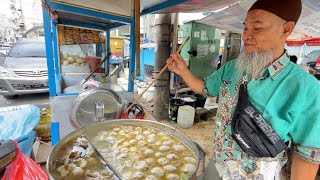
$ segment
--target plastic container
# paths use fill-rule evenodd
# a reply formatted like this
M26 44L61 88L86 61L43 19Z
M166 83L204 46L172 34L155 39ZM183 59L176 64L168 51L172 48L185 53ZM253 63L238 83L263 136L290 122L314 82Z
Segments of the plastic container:
M168 107L169 115L169 119L173 121L177 121L178 110L181 105L182 107L185 103L186 102L180 99L171 99L170 102L169 109Z
M195 96L191 95L185 95L187 94L183 95L182 94L181 99L185 101L185 105L189 105L193 107L195 107L195 105L197 98Z
M101 62L101 58L100 57L90 56L86 56L85 59L87 60L90 70L91 73L100 63ZM96 73L100 73L100 68L99 68L94 72Z
M40 113L41 113L40 118L40 120L36 128L36 132L37 136L43 139L49 140L51 135L50 126L51 120L51 116L46 108L43 108Z
M195 108L189 105L187 105L179 107L178 112L177 124L182 128L191 128L194 123L195 112Z
M200 94L196 94L194 95L197 99L195 103L195 108L199 107L203 108L205 104L206 100L206 96L205 98L204 96Z

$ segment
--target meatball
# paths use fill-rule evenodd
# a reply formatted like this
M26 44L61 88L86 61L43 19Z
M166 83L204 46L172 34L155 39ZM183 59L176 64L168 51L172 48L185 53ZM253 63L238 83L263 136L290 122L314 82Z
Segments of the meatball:
M155 134L152 134L148 135L148 138L156 138L156 135Z
M155 156L159 158L164 157L164 154L160 152L156 152L158 153L155 153Z
M188 173L192 173L195 172L196 168L197 167L191 164L185 164L182 168L181 170L184 172L190 174Z
M151 166L153 166L155 164L155 160L152 158L148 158L144 160Z
M164 176L165 172L162 168L158 167L153 167L155 168L151 169L151 173L159 177L160 177Z
M133 173L133 176L131 176L135 179L140 179L144 177L144 173L140 172L137 172Z
M143 171L147 170L149 166L147 162L145 161L140 161L134 164L134 168L139 171Z
M145 138L143 135L137 135L136 138L137 140L141 140Z
M154 138L150 138L147 140L149 143L153 143L156 142L156 139Z
M177 175L174 174L170 174L165 177L169 180L180 180L180 177Z
M179 152L183 151L184 149L185 151L185 147L181 145L173 145L173 149Z
M160 146L159 149L161 151L168 151L170 148L167 146Z
M150 156L150 155L154 154L154 151L150 149L145 149L141 151L144 153L143 154Z
M146 141L138 141L138 145L139 145L143 146L147 144Z
M176 160L180 158L175 154L168 154L167 157L169 160Z
M156 176L152 175L148 175L146 178L146 180L158 180L158 178Z
M171 165L167 165L163 167L164 169L165 170L171 172L175 171L177 168L175 166Z
M191 157L185 157L184 159L188 162L193 164L197 164L197 160Z
M164 145L168 145L167 146L172 144L173 143L175 142L172 140L166 140L168 141L164 141L162 144Z
M160 158L160 160L159 158L157 162L162 165L166 165L170 162L165 158Z

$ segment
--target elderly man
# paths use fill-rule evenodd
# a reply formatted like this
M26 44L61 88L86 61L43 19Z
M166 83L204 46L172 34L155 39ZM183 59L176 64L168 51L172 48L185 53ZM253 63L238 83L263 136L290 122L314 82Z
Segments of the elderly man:
M284 48L286 40L293 30L300 16L302 7L300 0L258 0L249 10L245 19L243 37L244 49L237 59L228 63L211 75L203 79L196 78L188 69L182 57L174 53L167 61L170 70L180 75L194 92L210 96L219 96L219 106L215 123L215 129L213 166L207 171L218 173L208 179L279 179L281 170L287 159L286 150L279 148L282 152L277 152L276 156L261 155L256 156L246 153L245 148L252 149L248 144L248 139L233 136L233 131L238 128L233 127L234 113L237 107L238 97L244 95L239 92L241 84L245 84L248 99L261 115L275 136L272 138L282 145L288 146L293 152L292 158L291 179L306 180L315 178L320 160L320 89L318 81L312 76L290 61L287 53ZM250 132L246 130L241 132L243 136ZM275 146L278 144L269 142L269 146ZM263 149L257 145L256 150ZM260 146L267 146L263 142ZM251 138L250 143L255 143Z

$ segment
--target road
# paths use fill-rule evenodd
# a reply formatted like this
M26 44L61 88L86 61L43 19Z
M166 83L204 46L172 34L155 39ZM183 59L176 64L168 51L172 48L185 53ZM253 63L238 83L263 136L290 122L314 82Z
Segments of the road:
M18 96L17 98L8 100L9 99L6 99L2 96L0 96L0 107L13 106L28 104L31 104L39 106L40 108L45 107L49 108L49 95L48 93L44 93L42 94L31 94Z

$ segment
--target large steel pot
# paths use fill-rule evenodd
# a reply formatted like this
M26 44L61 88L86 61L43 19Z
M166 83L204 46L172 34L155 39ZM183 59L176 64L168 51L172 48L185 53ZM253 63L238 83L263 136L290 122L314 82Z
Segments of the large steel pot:
M200 158L199 151L196 145L188 137L178 130L167 125L158 122L147 120L120 119L116 120L110 120L103 122L99 123L95 123L83 128L77 130L68 135L59 141L54 147L51 151L48 157L46 165L47 170L49 179L55 179L55 177L58 177L57 168L57 163L62 161L64 155L71 151L72 149L73 140L82 134L88 137L95 137L98 132L111 128L117 127L121 125L132 125L146 127L152 127L164 132L178 139L182 142L192 151L196 158L198 162L197 167L199 166L199 162ZM196 172L194 172L191 179L196 179Z

